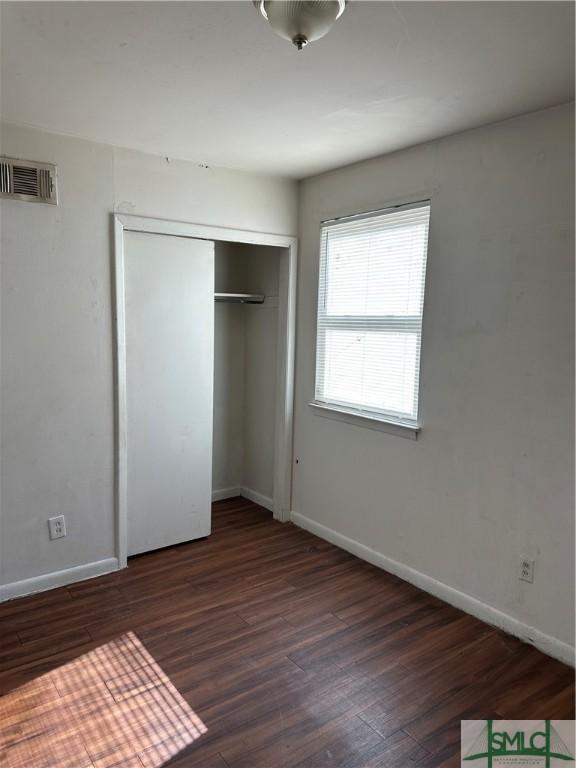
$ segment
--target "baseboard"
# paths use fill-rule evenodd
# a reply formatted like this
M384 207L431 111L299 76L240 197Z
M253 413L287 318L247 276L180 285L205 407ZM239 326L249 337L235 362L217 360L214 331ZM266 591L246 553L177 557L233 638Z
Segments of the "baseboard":
M243 487L240 490L240 495L273 512L273 499L265 496L258 492L249 488Z
M270 498L252 489L244 487L232 487L230 488L218 489L212 491L212 501L218 501L240 496L250 500L271 511L273 511L273 499Z
M366 561L387 571L477 618L535 646L544 653L572 666L575 664L575 649L568 644L544 633L493 607L473 597L410 567L392 559L367 546L345 536L299 513L293 511L290 516L293 523Z
M98 561L39 576L3 585L0 585L0 602L27 595L52 589L96 577L118 570L118 558L109 558Z
M218 501L240 496L242 489L239 487L232 487L230 488L226 488L214 490L212 492L212 501Z

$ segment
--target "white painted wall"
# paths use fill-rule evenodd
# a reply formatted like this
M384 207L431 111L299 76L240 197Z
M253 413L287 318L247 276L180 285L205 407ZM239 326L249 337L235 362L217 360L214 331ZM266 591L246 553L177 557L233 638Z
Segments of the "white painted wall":
M216 243L216 291L265 293L266 299L264 305L238 305L217 303L215 309L215 374L213 488L219 497L228 489L247 489L271 500L273 495L275 417L276 399L276 359L280 249L269 247Z
M198 166L25 128L2 125L0 152L9 156L53 162L58 165L60 205L56 207L2 200L0 210L2 233L2 426L0 548L0 583L5 585L79 566L83 577L91 572L81 566L114 557L113 500L114 481L112 316L111 311L111 241L110 212L118 211L282 234L295 234L297 217L297 185L292 181ZM45 519L56 514L66 515L68 538L49 542ZM27 591L43 584L36 582L21 587ZM16 594L21 589L15 585L3 593Z
M458 135L306 180L301 186L295 456L293 508L305 524L320 525L480 601L564 643L574 644L573 490L574 214L573 107L563 106ZM416 441L318 416L307 404L313 399L319 227L321 220L429 196L432 203L421 373L421 435ZM522 553L536 559L535 583L531 585L518 581L518 563Z
M280 250L273 248L263 248L249 249L244 245L247 255L249 282L252 291L266 294L266 301L261 305L246 305L245 310L245 373L244 420L243 486L269 499L273 497L275 429L277 394L277 365L278 313Z
M244 372L245 350L244 309L241 305L217 303L215 309L214 384L214 422L212 484L213 490L240 489L242 480L243 444L243 412L245 377Z
M2 243L1 388L2 393L0 579L5 584L114 556L113 499L114 450L113 429L112 330L110 272L110 232L109 213L114 207L114 176L113 153L110 148L4 125L0 144L3 155L58 162L60 206L56 207L1 200ZM68 538L49 542L46 519L58 514L66 515Z
M214 383L214 417L212 483L213 490L235 492L242 486L242 476L244 433L245 339L244 320L245 316L244 307L238 304L215 303ZM215 292L230 292L237 289L238 281L242 274L242 260L235 257L238 246L233 244L217 242L215 246Z

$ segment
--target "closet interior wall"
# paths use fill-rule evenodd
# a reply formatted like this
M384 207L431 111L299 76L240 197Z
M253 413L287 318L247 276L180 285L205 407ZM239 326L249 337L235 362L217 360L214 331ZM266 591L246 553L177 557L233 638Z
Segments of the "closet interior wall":
M276 416L276 386L279 278L279 258L282 248L216 242L215 251L215 292L220 293L260 293L266 296L264 304L239 304L216 302L215 307L214 415L213 452L213 496L215 500L242 494L272 509L273 496L275 420Z

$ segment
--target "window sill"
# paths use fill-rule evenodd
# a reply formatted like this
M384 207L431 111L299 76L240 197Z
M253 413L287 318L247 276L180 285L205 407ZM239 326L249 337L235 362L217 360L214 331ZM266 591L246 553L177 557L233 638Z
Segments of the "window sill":
M420 428L419 426L412 426L389 420L377 416L358 413L334 406L316 402L310 402L309 406L320 416L333 419L362 427L385 432L405 438L415 440L417 439Z

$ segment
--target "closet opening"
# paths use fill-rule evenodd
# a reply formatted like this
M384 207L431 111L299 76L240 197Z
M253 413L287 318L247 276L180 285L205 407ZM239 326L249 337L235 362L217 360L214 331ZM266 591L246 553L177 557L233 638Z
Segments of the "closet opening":
M241 495L271 510L278 521L290 520L291 503L297 238L114 213L114 260L116 448L116 544L118 567L125 567L129 556L210 535L212 501Z
M214 382L214 401L212 495L214 501L240 496L247 498L274 512L274 475L278 405L278 321L281 257L286 258L286 248L229 242L215 242Z

